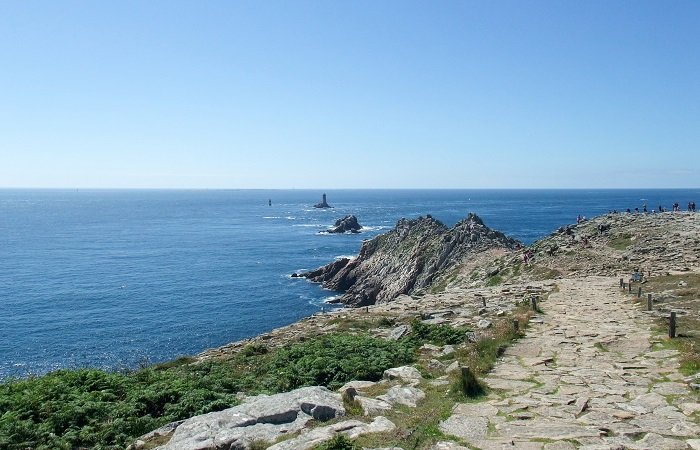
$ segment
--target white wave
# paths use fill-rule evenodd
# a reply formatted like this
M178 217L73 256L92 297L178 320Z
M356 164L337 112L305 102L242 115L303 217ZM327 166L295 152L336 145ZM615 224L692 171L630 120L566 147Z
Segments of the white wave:
M279 219L282 217L276 216L263 216L263 219Z
M363 226L360 231L362 232L369 231L375 231L387 229L392 227L385 225L379 225L377 226Z
M348 259L353 260L357 257L354 255L339 255L334 257L335 260Z
M286 216L285 219L290 220L297 220L297 218L293 216Z
M327 227L327 225L317 224L294 224L291 226L296 227L308 227L323 228Z

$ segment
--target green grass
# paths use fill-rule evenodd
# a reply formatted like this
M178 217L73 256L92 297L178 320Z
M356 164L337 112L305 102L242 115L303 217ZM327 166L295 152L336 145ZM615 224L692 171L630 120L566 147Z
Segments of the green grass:
M432 294L436 294L444 292L449 284L455 281L459 275L461 269L459 266L452 269L449 273L445 275L440 277L430 285L429 292Z
M678 298L666 301L686 310L690 313L677 318L677 338L665 340L665 346L679 351L680 372L686 375L692 375L700 372L700 275L692 273L685 274L653 276L644 285L644 290L655 293L666 292L674 295ZM666 334L668 324L664 321L658 321L659 334ZM646 308L646 302L642 302L642 307ZM678 286L682 281L683 286Z
M466 332L471 330L467 327L454 328L448 324L428 325L416 320L411 323L411 333L407 336L407 340L413 342L416 347L428 342L435 345L454 345L463 342L466 338Z
M400 405L389 411L384 415L396 425L396 429L390 432L362 435L355 442L362 447L371 448L399 447L405 449L426 449L437 442L446 438L439 428L439 423L450 416L453 403L445 398L443 389L427 385L421 385L421 389L426 393L426 398L414 408L410 408Z
M500 284L504 281L503 280L502 276L497 274L492 276L488 277L486 281L486 286L495 286Z
M608 245L613 248L617 250L622 251L626 250L628 247L632 245L632 234L626 233L619 236L617 236L609 240Z
M362 450L362 447L355 443L353 441L341 434L335 436L328 441L322 444L317 445L313 450Z
M457 350L457 358L463 366L469 367L475 375L483 375L492 369L497 359L512 342L521 336L532 312L527 309L527 306L523 305L518 307L515 318L517 318L520 324L518 332L514 331L512 323L512 319L496 321L493 328L488 335L487 334L477 341L461 348Z
M595 344L594 342L594 347L601 351L602 352L609 352L608 346L601 342L596 342Z

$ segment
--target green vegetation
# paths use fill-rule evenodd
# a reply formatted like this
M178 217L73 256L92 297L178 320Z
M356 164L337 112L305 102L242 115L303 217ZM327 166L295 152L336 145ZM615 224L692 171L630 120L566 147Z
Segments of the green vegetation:
M337 317L330 320L327 324L335 326L334 331L338 332L349 331L366 331L375 328L382 328L393 327L395 323L395 319L384 317L378 317L374 315L367 314L367 318L357 318Z
M378 380L386 369L415 361L417 348L427 342L439 345L459 343L464 339L464 330L456 330L447 325L430 326L416 321L410 334L400 341L387 341L364 334L333 333L275 349L256 343L250 344L231 360L213 360L197 363L191 358L181 358L174 361L129 373L107 372L94 369L62 370L39 377L10 381L0 385L0 448L9 450L93 448L98 449L121 449L141 435L170 422L213 411L221 410L238 404L235 395L239 391L249 394L282 392L304 386L321 385L334 389L353 379ZM379 319L385 326L391 321Z
M657 276L648 279L644 286L644 290L655 293L664 292L667 296L664 302L672 303L674 307L682 308L692 313L679 316L677 320L677 338L666 341L666 346L678 350L680 354L680 372L686 375L692 375L700 371L700 275L692 273ZM668 326L666 321L659 321L659 334L665 334ZM641 303L646 307L646 302Z
M561 272L557 270L548 267L535 264L531 264L526 266L525 270L532 279L537 280L547 280L554 279L561 276Z
M354 443L349 439L340 433L328 441L315 447L314 450L362 450L362 447Z
M488 277L486 281L486 286L495 286L500 284L504 281L503 280L502 276L497 274L492 276Z
M222 371L211 365L178 366L165 369L151 368L130 374L110 373L92 369L62 370L40 377L10 382L0 385L0 449L19 449L122 448L133 438L169 422L194 415L222 409L236 404L236 383L224 377Z
M368 448L391 447L399 447L405 449L423 449L428 448L437 441L445 439L445 435L439 430L439 423L449 417L454 403L445 398L444 388L427 385L422 385L421 389L426 393L426 398L419 403L415 408L399 405L384 415L396 425L396 429L387 433L376 433L360 436L355 442L362 447Z
M476 398L484 395L486 391L484 387L470 370L463 370L459 372L457 377L453 377L451 392L455 394L459 400L463 397L470 398Z
M632 235L628 233L625 233L621 235L613 238L609 241L608 245L613 248L617 250L623 251L627 249L632 243Z
M473 371L475 375L481 375L486 373L492 369L497 359L512 342L521 336L521 332L516 332L513 328L511 321L502 320L495 323L491 332L477 341L469 344L457 350L457 358L460 362L462 366L467 366ZM532 313L528 311L526 306L520 306L516 317L519 321L521 331L529 319Z
M476 379L477 385L474 390L469 386L469 394L465 393L465 387L462 383L461 371L451 374L451 381L448 394L443 386L434 386L426 383L419 386L426 394L426 398L413 408L399 406L386 413L386 417L396 425L396 429L387 433L361 435L355 442L363 447L372 448L395 446L406 449L428 449L437 442L448 438L439 428L439 423L447 419L451 414L454 401L465 402L479 401L486 392ZM531 313L525 306L516 310L516 316L506 320L497 321L492 329L478 341L457 349L457 359L461 366L469 366L475 376L483 375L492 367L498 355L520 335L512 330L512 318L518 318L520 330L524 330ZM370 397L380 394L378 385L366 392Z
M601 351L602 352L609 352L607 345L601 342L596 342L595 344L594 342L594 347Z
M454 345L463 342L466 338L465 332L470 331L467 327L455 328L447 324L433 325L427 325L415 319L411 324L411 332L408 337L408 340L414 343L416 347L421 345L426 342L429 342L436 345Z
M434 281L431 285L429 291L430 293L435 294L441 293L445 291L448 285L452 283L456 280L460 273L461 267L458 266L451 269L451 271L447 274L438 278L438 280Z
M269 389L281 392L304 386L322 385L335 390L348 381L355 379L376 381L380 379L385 369L411 362L415 359L415 348L406 341L386 341L363 335L330 334L310 341L280 348L269 361L265 371L259 375Z

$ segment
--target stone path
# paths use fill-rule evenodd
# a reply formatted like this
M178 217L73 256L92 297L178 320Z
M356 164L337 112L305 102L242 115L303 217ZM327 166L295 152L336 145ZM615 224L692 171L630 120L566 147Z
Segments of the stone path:
M700 449L700 427L695 423L700 406L678 372L677 352L673 350L652 351L650 342L652 325L651 318L631 304L631 297L619 292L617 278L588 277L580 280L565 279L558 282L560 291L552 294L542 306L544 313L535 317L525 337L510 348L485 380L493 392L486 402L458 404L449 418L440 425L443 432L459 437L471 445L484 450L508 448L537 449Z

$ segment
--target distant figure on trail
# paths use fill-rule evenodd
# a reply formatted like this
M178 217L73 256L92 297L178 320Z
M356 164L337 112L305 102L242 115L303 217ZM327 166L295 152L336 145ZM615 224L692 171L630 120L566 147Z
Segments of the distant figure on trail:
M648 212L647 209L647 205L646 202L643 206L643 211L644 213Z
M687 211L690 212L692 211L692 204L690 201L688 204Z
M631 213L631 212L630 208L627 208L626 211L627 213Z
M677 202L673 204L673 211L675 212L680 211L679 203Z
M696 204L693 200L693 202L691 202L691 208L692 212L696 212Z
M579 214L577 217L577 224L581 223L583 220L582 216Z
M661 205L659 205L658 210L661 213L665 212L664 211L663 206Z
M638 207L634 207L636 208L634 209L637 214L639 212L639 208Z

